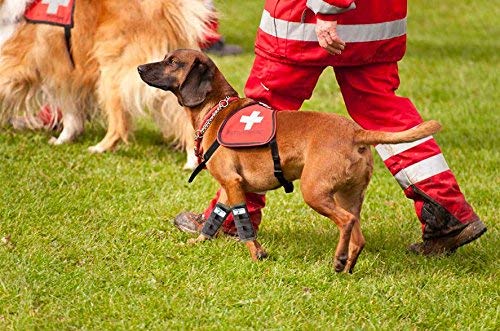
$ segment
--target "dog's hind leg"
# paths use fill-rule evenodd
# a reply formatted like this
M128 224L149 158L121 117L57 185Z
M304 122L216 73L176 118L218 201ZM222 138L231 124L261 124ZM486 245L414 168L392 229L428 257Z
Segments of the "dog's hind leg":
M364 193L368 182L357 186L353 185L349 185L348 189L344 191L339 191L335 194L334 198L337 204L355 216L356 220L352 229L349 245L349 250L347 262L344 271L347 272L352 273L358 258L365 245L365 239L361 231L360 218L361 209L364 197Z
M301 181L301 189L304 200L309 206L322 215L331 219L337 226L340 232L339 241L336 248L334 259L335 272L340 272L344 271L348 260L348 252L352 229L358 221L356 216L341 207L333 198L335 191L332 185L324 179L329 177L323 177L312 174L308 176L304 169ZM317 178L323 178L320 180Z

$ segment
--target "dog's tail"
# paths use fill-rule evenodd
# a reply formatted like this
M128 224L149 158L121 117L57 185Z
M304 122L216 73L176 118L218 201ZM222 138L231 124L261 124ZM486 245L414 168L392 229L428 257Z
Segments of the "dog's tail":
M441 130L441 125L436 120L430 120L422 123L417 126L407 130L398 132L390 132L367 130L358 130L355 134L354 142L358 144L367 144L371 145L382 144L393 144L411 142L418 140L431 135Z

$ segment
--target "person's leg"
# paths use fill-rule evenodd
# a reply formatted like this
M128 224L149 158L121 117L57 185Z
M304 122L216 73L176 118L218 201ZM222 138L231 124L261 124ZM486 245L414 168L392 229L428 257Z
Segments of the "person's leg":
M419 246L418 250L425 254L442 253L446 250L442 246L437 247L434 242L440 238L456 235L466 228L468 224L480 220L463 195L453 174L445 160L441 151L433 137L428 137L412 143L389 145L377 145L376 149L387 167L403 189L406 196L414 201L417 215L421 222L425 247ZM392 131L399 131L411 128L421 123L422 119L417 110L410 100L396 95L395 92L399 86L399 80L397 63L383 63L352 67L341 67L335 68L335 73L349 113L354 120L365 129ZM479 229L478 237L486 230L485 226L483 231Z
M269 60L256 55L253 66L245 87L245 93L246 97L251 98L257 101L264 103L277 110L298 110L306 99L310 98L313 90L324 68L311 66L305 67L285 64ZM180 229L189 232L199 232L203 223L209 216L217 203L220 192L218 192L204 212L202 217L194 213L183 213L177 216L173 223ZM262 215L262 209L265 205L265 195L257 193L248 193L246 196L246 202L251 221L256 231L261 223ZM230 213L222 226L223 231L228 234L236 235L236 230L233 219Z
M223 36L219 32L219 23L218 19L216 15L216 10L212 0L204 0L205 6L214 13L213 18L209 23L207 27L207 33L204 41L200 44L200 48L205 52L209 54L220 56L235 55L242 53L243 50L241 46L230 44L226 44Z

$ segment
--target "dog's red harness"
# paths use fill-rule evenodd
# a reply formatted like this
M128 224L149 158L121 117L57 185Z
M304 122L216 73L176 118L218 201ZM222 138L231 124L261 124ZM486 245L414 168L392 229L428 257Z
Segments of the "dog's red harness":
M240 109L233 111L225 120L219 128L217 138L204 155L200 144L204 134L215 117L222 109L226 107L233 101L240 98L234 97L226 97L207 113L195 135L195 153L199 160L199 164L190 177L188 181L191 183L200 171L206 168L206 164L212 155L220 145L230 148L242 148L266 146L270 146L274 165L274 174L287 193L293 192L293 184L285 179L281 167L278 148L276 141L276 111L270 108L266 105L255 102Z
M60 26L64 27L66 45L71 62L74 66L74 62L71 49L71 29L73 28L74 22L73 17L75 5L75 0L35 0L26 10L24 15L27 21L33 23L41 23Z

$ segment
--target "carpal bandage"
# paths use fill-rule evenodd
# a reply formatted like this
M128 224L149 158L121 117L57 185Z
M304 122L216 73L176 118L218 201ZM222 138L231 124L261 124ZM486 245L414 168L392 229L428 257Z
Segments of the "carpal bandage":
M237 231L239 237L242 242L251 241L256 240L256 234L252 224L250 220L250 216L247 209L246 204L241 204L233 207L232 211Z
M203 227L201 233L205 236L211 238L215 236L217 232L220 228L222 224L229 214L231 208L221 203L217 203Z

